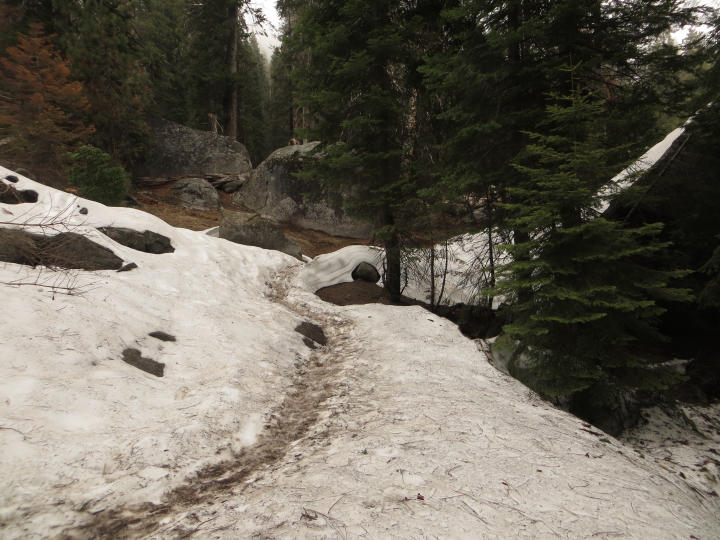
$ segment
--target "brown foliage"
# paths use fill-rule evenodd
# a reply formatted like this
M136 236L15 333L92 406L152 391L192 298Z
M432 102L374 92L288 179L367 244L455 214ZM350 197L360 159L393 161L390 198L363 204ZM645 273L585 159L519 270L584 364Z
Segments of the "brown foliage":
M84 118L89 108L82 84L71 80L71 73L68 61L62 58L50 40L53 36L45 36L42 24L32 24L27 34L18 34L18 45L7 49L4 57L0 59L0 75L2 83L0 93L0 156L30 167L39 162L49 161L56 165L60 163L64 154L92 133L94 128L85 124Z

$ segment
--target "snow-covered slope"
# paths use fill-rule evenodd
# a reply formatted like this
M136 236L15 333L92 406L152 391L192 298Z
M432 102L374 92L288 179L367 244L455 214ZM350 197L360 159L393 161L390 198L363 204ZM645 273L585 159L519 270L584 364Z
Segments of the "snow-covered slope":
M66 225L95 239L138 268L129 272L106 271L74 275L80 295L66 295L38 285L9 286L11 281L35 282L39 270L0 262L0 483L0 537L122 537L305 538L461 538L562 537L711 538L720 536L718 499L691 489L685 481L634 450L542 402L525 387L494 369L473 342L463 337L454 325L417 307L405 308L375 305L343 308L324 303L311 292L311 281L332 282L336 266L306 272L294 258L176 228L136 210L111 208L74 198L21 178L16 187L40 192L38 204L0 205L0 226L50 217L65 209ZM176 249L173 254L151 255L120 246L94 229L108 225L152 230L168 236ZM121 361L122 351L130 346L166 365L165 376L159 379ZM312 351L293 329L303 320L323 327L329 344ZM159 330L176 336L176 342L160 342L147 334Z

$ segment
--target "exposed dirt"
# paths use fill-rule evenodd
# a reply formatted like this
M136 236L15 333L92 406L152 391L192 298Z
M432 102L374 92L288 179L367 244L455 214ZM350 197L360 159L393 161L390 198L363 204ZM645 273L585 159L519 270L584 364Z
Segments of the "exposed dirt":
M179 205L170 188L171 183L156 187L134 191L133 196L139 205L139 209L156 216L173 226L185 228L192 230L205 230L219 225L220 215L219 210L215 211L186 209ZM303 254L312 257L332 252L350 245L365 245L369 244L369 239L357 239L332 236L322 232L309 229L303 229L291 224L285 224L283 228L287 236L292 238L300 244ZM218 190L221 207L229 210L240 211L249 211L245 207L237 205L233 202L231 195Z
M172 226L186 228L192 230L204 230L217 226L219 222L219 211L210 211L187 209L173 203L168 184L151 190L139 190L132 194L139 204L138 209L158 217ZM222 199L226 194L220 193Z
M316 295L327 302L342 306L374 303L389 304L393 303L390 299L385 289L377 285L363 281L355 281L347 283L343 283L323 288L317 291Z
M284 228L286 235L298 241L302 249L302 253L310 257L315 257L319 255L336 251L344 247L352 245L369 245L371 239L356 239L344 237L338 237L329 235L323 232L309 229L302 229L292 225L286 224Z
M297 361L291 383L286 390L282 403L266 417L266 423L255 444L243 449L231 459L205 467L180 486L169 491L161 504L145 503L127 505L105 510L89 515L85 525L65 530L61 538L102 538L123 539L165 534L177 537L191 536L192 532L184 529L180 523L193 515L191 510L200 505L210 504L227 495L243 491L250 476L281 460L289 451L291 444L304 437L317 421L324 402L335 393L338 373L345 357L334 352L335 348L350 340L350 322L310 311L303 305L296 305L287 300L287 281L290 275L288 271L273 280L268 295L271 300L283 305L322 328L327 338L327 345L314 350L307 361ZM166 517L182 516L168 526L160 524Z

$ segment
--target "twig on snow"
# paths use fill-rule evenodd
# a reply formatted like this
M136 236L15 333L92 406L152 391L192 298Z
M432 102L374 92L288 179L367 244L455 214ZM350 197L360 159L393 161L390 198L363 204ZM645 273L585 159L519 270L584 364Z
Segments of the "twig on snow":
M16 432L20 434L23 438L23 440L27 440L27 436L22 432L19 430L15 428L10 427L0 426L0 429L5 430L11 430Z

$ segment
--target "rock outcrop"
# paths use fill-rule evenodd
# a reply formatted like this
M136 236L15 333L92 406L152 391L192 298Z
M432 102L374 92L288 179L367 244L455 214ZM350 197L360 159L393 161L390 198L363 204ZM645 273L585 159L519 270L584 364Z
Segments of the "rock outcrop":
M116 270L122 267L122 259L117 256L109 249L94 242L86 237L76 233L66 232L51 236L46 236L29 233L20 229L4 229L0 230L0 261L33 266L41 265L51 267L70 269L97 270Z
M147 160L136 172L139 177L167 177L212 174L241 175L253 169L249 154L244 145L227 137L209 132L192 129L169 121L157 120L151 126L152 141Z
M233 199L235 203L283 222L289 222L303 228L318 230L332 235L356 238L368 238L372 230L371 224L348 217L343 209L343 202L341 196L319 201L307 201L307 194L313 191L312 186L306 181L296 178L293 173L299 171L308 160L317 158L309 154L318 146L318 142L290 146L276 150L252 172L249 178L235 194Z
M222 210L219 232L219 237L236 243L280 251L296 258L302 260L301 248L297 242L286 237L280 224L271 218L252 213Z
M219 196L216 189L206 180L202 178L185 178L175 182L172 186L172 189L184 207L194 209L208 209L213 210L217 209L219 202Z

